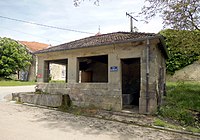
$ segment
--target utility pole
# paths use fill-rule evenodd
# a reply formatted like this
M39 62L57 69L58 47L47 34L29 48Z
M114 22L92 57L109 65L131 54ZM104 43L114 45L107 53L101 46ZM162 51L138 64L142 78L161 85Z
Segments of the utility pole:
M126 16L129 16L130 18L130 31L133 32L133 18L135 21L139 21L131 15L130 14L132 13L127 13L126 11Z
M99 31L100 34L100 24L98 29Z

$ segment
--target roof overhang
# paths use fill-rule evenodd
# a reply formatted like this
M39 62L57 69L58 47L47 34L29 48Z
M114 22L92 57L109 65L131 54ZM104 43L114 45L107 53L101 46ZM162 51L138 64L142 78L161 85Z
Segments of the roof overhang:
M119 44L121 44L133 42L139 42L149 40L159 39L160 43L159 45L158 43L158 46L161 51L165 57L165 58L169 58L168 52L164 41L164 37L160 35L155 35L157 36L152 36L141 38L131 39L122 41L118 41L110 43L103 43L99 45L95 45L87 46L80 48L79 48L63 49L50 51L42 52L38 51L33 54L40 54L47 53L56 52L68 50L80 49L85 48L95 47L104 46Z

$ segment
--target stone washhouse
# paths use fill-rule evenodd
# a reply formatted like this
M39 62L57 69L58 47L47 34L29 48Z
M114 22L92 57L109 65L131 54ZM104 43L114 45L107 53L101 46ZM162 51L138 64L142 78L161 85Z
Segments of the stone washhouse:
M168 57L168 54L165 46L163 42L163 37L157 34L130 32L114 32L116 33L111 33L93 36L52 47L35 52L38 58L38 72L37 76L38 88L43 91L55 94L68 94L73 104L79 106L89 106L91 105L103 109L117 111L135 111L142 114L151 114L155 113L158 107L162 102L162 97L165 92L165 83L166 71L165 62ZM49 72L50 74L49 66L51 63L60 64L66 66L66 77L65 83L49 83Z

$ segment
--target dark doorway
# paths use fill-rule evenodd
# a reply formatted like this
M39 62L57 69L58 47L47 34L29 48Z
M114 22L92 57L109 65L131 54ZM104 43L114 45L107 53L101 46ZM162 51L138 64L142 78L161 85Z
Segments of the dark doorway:
M129 59L121 59L122 73L122 99L123 109L130 109L130 110L134 109L138 109L139 105L140 89L140 76L141 78L140 71L140 58L131 58Z

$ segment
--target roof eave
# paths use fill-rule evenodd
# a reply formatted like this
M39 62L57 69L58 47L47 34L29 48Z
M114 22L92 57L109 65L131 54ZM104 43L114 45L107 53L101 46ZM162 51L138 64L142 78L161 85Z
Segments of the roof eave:
M169 54L165 43L164 38L161 34L159 37L159 38L162 45L162 48L160 49L164 49L163 50L165 54L164 54L167 60L169 58Z
M168 58L168 52L165 45L164 40L164 39L161 35L157 35L155 36L149 36L142 38L137 38L121 41L112 42L108 43L105 43L94 45L87 46L83 47L82 48L87 48L94 47L103 46L117 44L121 44L125 43L134 42L144 41L148 39L150 40L155 39L159 39L163 47L159 49L163 49L164 52L163 52L166 58ZM56 50L48 51L48 49L43 51L42 50L34 52L34 54L38 54L47 53L56 52L68 50L81 49L81 48L69 48L71 49L64 49Z

